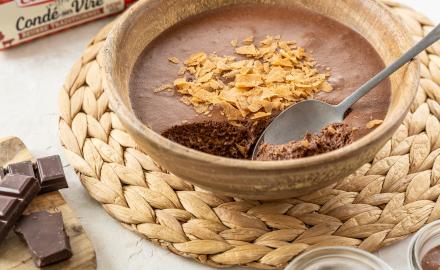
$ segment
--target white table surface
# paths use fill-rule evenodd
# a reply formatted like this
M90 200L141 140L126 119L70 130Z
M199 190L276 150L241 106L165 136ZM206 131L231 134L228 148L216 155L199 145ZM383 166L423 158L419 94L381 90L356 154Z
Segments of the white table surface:
M0 52L0 137L12 135L20 137L34 154L38 156L53 154L62 154L57 132L58 111L57 102L58 93L71 66L79 57L89 39L111 19L106 19L76 28L53 36L47 37L5 52ZM90 198L78 180L71 166L66 168L70 188L61 192L68 203L75 211L93 244L97 254L98 270L133 269L213 269L175 255L154 245L125 229L105 212L97 202ZM395 269L403 270L408 269L406 258L409 239L399 243L380 250L377 254ZM436 22L440 22L440 0L402 0L402 2L419 10Z

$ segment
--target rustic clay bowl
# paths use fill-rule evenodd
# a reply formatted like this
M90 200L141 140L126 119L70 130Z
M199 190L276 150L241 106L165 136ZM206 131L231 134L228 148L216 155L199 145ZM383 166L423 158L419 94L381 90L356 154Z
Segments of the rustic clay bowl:
M152 130L135 117L130 104L128 92L129 78L135 63L144 48L156 37L167 28L188 17L221 6L247 2L262 2L272 4L282 4L296 3L332 18L356 30L369 40L383 59L387 65L397 58L410 47L411 42L401 23L382 5L372 0L340 0L336 1L322 0L169 0L143 0L132 6L120 19L108 38L102 55L101 64L105 72L106 90L112 107L129 133L143 150L170 172L201 187L218 193L252 199L278 199L305 194L339 180L352 173L363 164L372 160L375 154L393 134L403 120L415 95L418 84L418 66L416 62L412 62L391 77L392 93L391 104L384 123L366 136L346 147L326 154L294 160L265 162L261 161L237 160L215 156L190 149L170 141Z

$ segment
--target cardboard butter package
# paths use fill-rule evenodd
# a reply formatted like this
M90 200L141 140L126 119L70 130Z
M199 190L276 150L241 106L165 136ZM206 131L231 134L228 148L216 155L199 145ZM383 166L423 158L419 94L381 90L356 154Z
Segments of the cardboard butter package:
M121 12L134 0L0 0L0 50L2 50L51 34L88 22Z

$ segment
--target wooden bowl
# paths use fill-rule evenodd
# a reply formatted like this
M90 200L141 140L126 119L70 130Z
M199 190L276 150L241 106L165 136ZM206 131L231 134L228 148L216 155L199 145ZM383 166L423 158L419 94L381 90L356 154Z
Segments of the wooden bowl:
M412 62L391 77L392 94L390 106L384 123L364 137L347 146L332 152L311 157L285 161L261 161L239 160L220 157L193 150L173 142L155 132L136 118L131 108L129 97L129 80L134 64L143 50L152 40L169 27L190 16L222 6L248 2L252 3L261 2L272 4L283 4L296 3L334 19L360 32L375 48L386 64L390 63L401 55L411 46L412 42L401 23L393 17L386 7L372 0L281 0L277 1L257 0L142 0L131 7L120 19L107 39L101 62L106 83L105 90L108 95L111 106L131 135L142 149L165 168L181 178L208 190L226 195L254 199L278 199L306 194L313 190L323 187L341 179L352 173L363 164L370 161L396 130L403 120L415 95L419 78L417 62Z

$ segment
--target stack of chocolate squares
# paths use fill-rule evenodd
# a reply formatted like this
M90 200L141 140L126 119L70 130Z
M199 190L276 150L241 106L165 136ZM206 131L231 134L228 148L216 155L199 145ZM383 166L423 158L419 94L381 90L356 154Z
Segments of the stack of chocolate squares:
M61 161L59 156L48 156L37 160L35 164L29 161L22 162L9 165L6 169L0 168L0 245L6 238L9 231L15 226L15 231L27 244L30 250L35 263L37 266L41 267L70 258L72 255L69 239L65 231L61 213L37 212L26 215L22 214L33 198L40 194L57 190L68 187Z
M7 170L8 174L16 174L29 176L38 179L41 189L40 194L57 190L68 187L59 155L54 156L50 156L37 159L35 165L30 161L26 161L18 163L8 165ZM2 174L0 171L0 175Z

